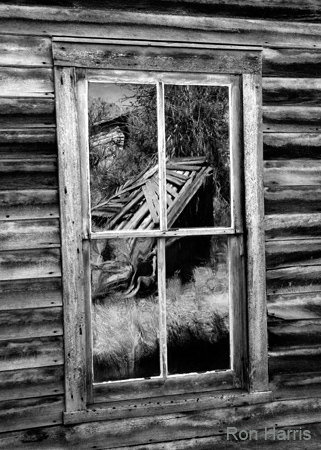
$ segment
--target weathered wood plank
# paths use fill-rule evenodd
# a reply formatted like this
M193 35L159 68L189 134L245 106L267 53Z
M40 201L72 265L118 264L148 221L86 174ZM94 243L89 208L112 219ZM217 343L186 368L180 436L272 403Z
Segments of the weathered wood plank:
M0 401L7 400L28 398L62 394L64 391L64 371L63 366L56 366L52 367L29 369L15 370L0 372Z
M266 77L262 79L263 91L263 106L319 106L321 99L321 82L319 79L307 78L272 78Z
M0 15L2 19L0 23L3 33L12 33L12 29L19 29L20 34L67 36L86 36L116 39L148 39L157 41L166 40L172 40L178 42L196 42L232 44L236 42L240 45L260 45L288 47L320 47L319 41L320 31L319 25L284 22L278 23L265 20L233 19L218 17L210 17L206 14L202 17L182 15L154 14L146 11L146 5L144 12L110 11L104 15L100 9L74 8L33 8L14 6L0 8ZM28 18L33 20L29 23Z
M312 354L311 349L304 349L295 351L281 352L269 352L269 375L272 380L275 375L285 374L298 373L304 373L308 372L312 373L321 371L321 348Z
M0 280L10 280L34 278L57 277L61 276L60 249L42 249L40 250L17 250L0 252Z
M270 351L276 351L299 348L314 346L321 348L321 319L315 319L313 320L304 320L282 321L268 321L268 342ZM321 367L321 360L320 365Z
M219 49L212 50L208 49L184 48L180 45L168 47L158 46L156 42L154 46L116 45L111 44L106 41L106 43L91 43L53 42L53 56L55 64L62 66L69 66L114 69L126 69L166 71L218 73L236 74L241 73L259 73L261 69L260 52L251 50L244 52L243 50Z
M321 181L321 161L317 160L297 159L299 160L270 160L264 162L264 185L267 187L290 186L319 186Z
M56 188L58 184L57 175L57 164L56 157L52 159L38 160L34 159L28 160L18 160L14 159L10 160L0 160L0 189L4 190L33 189L37 188L42 189L49 189Z
M0 311L0 340L18 339L51 336L58 336L63 334L62 317L62 307L54 307L52 308L26 309L15 311Z
M315 291L317 292L311 292L287 294L268 295L267 299L268 317L273 319L288 320L311 319L321 318L321 292Z
M58 190L40 189L35 189L33 190L24 190L8 191L8 190L0 192L0 220L34 219L51 218L55 218L59 217L58 204Z
M1 69L0 78L0 97L17 97L22 92L25 97L46 97L44 96L52 97L54 96L53 81L53 71L49 68L21 68L5 67Z
M267 284L267 292L269 295L276 294L285 294L292 293L321 291L321 266L308 266L306 267L293 267L271 270L267 270L266 276Z
M280 240L273 242L266 242L266 263L267 269L276 269L288 267L305 266L317 265L321 264L321 239L316 239L312 240L286 240L284 241Z
M321 107L290 106L265 106L263 109L263 131L268 132L313 132L321 130Z
M43 279L31 279L20 281L4 281L0 282L0 310L16 310L30 308L48 308L62 306L62 296L61 279L57 278L45 278Z
M0 372L19 369L63 365L63 346L62 337L40 337L33 339L24 339L9 341L0 341Z
M270 389L274 391L274 399L276 400L296 398L313 398L321 396L321 372L313 372L315 373L305 372L307 373L291 374L287 374L275 375L271 377L269 387L270 385Z
M11 129L0 130L0 159L31 159L33 158L40 159L57 156L56 135L56 130L51 128L25 128L13 130Z
M62 412L64 409L64 398L60 395L54 396L27 399L11 400L0 402L0 432L37 427L38 426L52 425L62 423Z
M263 138L264 148L264 160L289 159L295 159L299 158L310 159L321 159L321 134L317 133L265 133Z
M0 66L48 66L52 65L51 46L51 42L49 38L34 36L22 36L9 34L11 35L0 35Z
M311 48L300 49L296 48L288 49L284 48L280 49L265 48L263 54L263 76L268 77L272 76L275 77L310 78L320 78L321 60L321 52L315 49L312 43Z
M276 186L271 187L266 187L264 191L265 207L265 215L278 214L304 214L321 213L321 205L320 201L321 195L321 188L317 186Z
M34 97L32 98L0 98L0 126L3 128L36 127L42 127L55 126L55 116L54 99L50 98L40 98Z
M262 125L261 106L262 97L260 76L244 74L243 79L243 122L244 144L244 167L245 189L245 220L247 228L247 253L252 256L248 258L246 267L247 279L248 329L249 351L249 391L264 391L268 389L267 347L266 322L266 273L264 247L264 231L262 226L264 222L263 168L263 146L261 129Z
M75 92L76 88L75 70L67 68L55 68L56 107L57 111L57 134L59 154L59 185L61 220L61 238L63 273L64 310L65 348L66 382L66 411L73 411L85 408L86 402L86 340L85 317L85 289L82 239L83 225L81 187L81 169L78 126L78 116Z
M60 246L60 237L59 220L57 219L35 220L13 221L8 221L1 224L0 232L1 250L11 250L29 248L51 248Z
M280 214L276 215L270 215L265 217L265 240L286 240L320 238L321 234L320 226L321 220L321 214Z

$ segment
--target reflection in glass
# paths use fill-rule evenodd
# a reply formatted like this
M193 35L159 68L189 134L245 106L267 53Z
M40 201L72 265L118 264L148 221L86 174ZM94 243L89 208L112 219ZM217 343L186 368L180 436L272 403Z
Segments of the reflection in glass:
M230 367L229 320L229 274L227 253L228 249L227 238L216 236L204 236L200 237L169 238L166 243L166 296L167 326L168 368L169 375L231 368Z
M230 189L230 156L229 145L228 108L229 100L227 87L215 86L165 85L165 130L167 163L166 168L167 184L168 228L174 228L231 226Z
M156 376L160 375L159 360L159 309L157 283L156 243L155 239L143 238L129 239L115 239L92 241L91 250L91 280L94 382Z
M112 229L150 229L159 227L158 208L157 121L156 85L102 83L89 83L89 133L90 155L90 187L92 226L92 231L102 231Z

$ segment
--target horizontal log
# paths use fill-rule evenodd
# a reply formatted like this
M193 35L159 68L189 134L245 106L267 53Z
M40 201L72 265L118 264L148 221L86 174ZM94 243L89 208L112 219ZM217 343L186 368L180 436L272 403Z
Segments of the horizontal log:
M289 186L319 186L321 181L321 161L310 160L306 159L298 159L296 160L270 160L264 162L264 185L268 187Z
M30 278L61 277L60 249L42 249L40 250L17 250L0 252L0 280L6 281L4 280L26 279Z
M244 73L259 73L261 69L261 59L260 52L251 50L246 51L242 50L222 49L204 49L184 48L180 45L167 47L159 46L155 42L155 47L148 46L120 45L92 43L53 42L53 56L55 64L62 66L71 66L107 69L131 69L165 71L216 73L235 74Z
M55 107L53 98L40 98L35 97L31 98L0 98L0 128L12 128L14 129L22 127L40 127L55 126Z
M62 423L62 412L64 409L64 398L61 394L56 396L42 397L30 399L11 400L0 402L0 432L15 430L19 429L34 428L40 426L50 425Z
M33 190L4 191L0 192L0 220L34 219L51 218L55 218L59 217L58 194L58 190L40 189Z
M276 269L288 267L321 265L321 239L314 239L312 240L285 240L271 241L266 243L266 265L267 269Z
M12 33L12 29L18 29L20 34L58 36L80 36L96 38L127 39L141 39L159 41L164 40L180 42L198 42L235 45L235 41L240 45L260 45L286 47L320 47L320 27L316 25L286 22L273 22L266 20L233 19L218 17L209 17L207 14L203 17L183 15L154 14L146 12L146 4L144 12L110 11L104 15L100 9L76 8L46 8L10 7L10 9L6 6L0 9L0 25L3 33Z
M296 159L300 158L307 159L321 159L321 134L317 133L264 133L263 140L264 160L289 159Z
M1 250L9 250L33 248L33 249L40 248L51 248L60 246L60 235L59 220L56 219L36 220L12 221L8 221L1 224L0 232Z
M0 340L9 340L50 336L58 336L63 334L62 313L62 307L54 307L52 308L26 309L14 311L0 311Z
M267 291L268 295L310 292L321 291L321 266L308 266L306 267L293 267L271 270L267 270L266 278L267 282Z
M0 372L19 369L52 366L62 366L64 357L63 352L63 342L62 337L40 337L33 339L24 339L9 341L0 341Z
M277 320L289 320L312 319L321 318L321 292L315 291L317 292L310 292L287 294L267 295L267 303L268 317Z
M311 346L317 346L321 349L321 319L315 319L313 320L303 320L281 321L268 321L268 345L270 351L286 350L293 348L301 348Z
M0 130L0 148L6 145L27 144L56 144L56 131L50 128L46 129L41 128L39 129L28 129L6 130ZM35 101L39 101L39 99L34 99ZM48 98L43 101L48 101Z
M18 93L23 93L23 96L28 97L54 97L53 78L53 70L49 68L18 68L6 67L1 69L0 80L0 97L16 97Z
M288 106L263 106L263 131L268 132L313 132L321 130L321 107Z
M305 372L307 373L291 374L293 373L287 374L275 375L271 377L269 385L271 390L273 390L275 400L287 399L296 398L313 398L321 396L321 372L313 372L315 373Z
M314 49L313 44L309 50L308 48L302 49L285 49L287 48L277 49L265 48L263 54L263 76L268 77L289 77L293 78L297 77L308 78L319 78L321 66L321 52Z
M321 196L321 188L317 186L279 186L277 187L273 186L272 188L268 187L264 188L265 210L265 215L286 214L304 214L321 213L321 208L320 200Z
M0 35L0 66L48 66L52 65L51 46L51 42L49 38L34 36L22 36L10 34L11 35Z
M314 372L321 372L321 350L317 353L311 353L310 349L310 354L303 349L299 351L290 351L281 353L277 352L269 352L269 375L271 380L275 375L295 373L299 373L303 374L307 372L313 373Z
M57 163L56 158L52 159L38 160L23 160L23 161L14 159L10 160L0 160L0 189L4 190L31 189L37 188L42 189L46 188L50 189L58 187L57 170Z
M38 159L50 158L57 155L56 134L56 130L52 128L23 128L14 130L10 129L0 130L0 159L31 159L33 158Z
M61 278L45 278L43 279L31 279L20 281L4 281L0 282L0 310L16 310L30 308L48 308L62 306L62 293Z
M62 394L64 391L64 370L63 366L57 366L51 367L29 369L15 370L0 372L0 401L7 400L28 398Z
M265 217L265 240L286 240L320 238L321 234L320 226L321 220L321 214L280 214L276 215L270 215Z
M307 78L282 78L264 77L262 83L263 105L266 106L319 106L321 99L321 82L319 79Z

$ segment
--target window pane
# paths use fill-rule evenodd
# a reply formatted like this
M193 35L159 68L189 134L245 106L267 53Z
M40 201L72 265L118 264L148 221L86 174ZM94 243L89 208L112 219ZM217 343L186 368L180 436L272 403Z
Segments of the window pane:
M228 87L216 86L165 85L165 129L167 166L167 188L168 228L205 227L220 227L231 226L229 124L229 102Z
M113 229L150 229L159 227L158 202L158 176L157 155L158 151L157 138L157 108L156 85L101 83L89 83L90 182L91 211L92 221L92 231L101 231Z
M93 241L91 247L91 281L94 382L156 376L160 375L159 358L159 308L156 276L157 272L156 262L155 239L138 238L136 239L114 239Z
M230 368L229 317L229 274L227 252L228 242L227 237L209 236L189 237L168 239L166 243L166 301L168 356L168 374L176 374L224 369Z

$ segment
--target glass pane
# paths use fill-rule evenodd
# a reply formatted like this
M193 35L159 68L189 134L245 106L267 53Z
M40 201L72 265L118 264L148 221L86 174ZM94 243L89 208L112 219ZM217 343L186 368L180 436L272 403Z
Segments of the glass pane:
M138 238L136 239L115 239L92 241L91 250L91 276L92 310L93 350L94 381L97 382L156 376L160 375L159 358L159 304L158 299L155 239Z
M165 135L166 139L168 228L217 227L226 227L231 225L230 189L229 113L229 98L228 87L214 86L165 85Z
M168 356L168 370L170 375L194 372L199 372L230 368L229 315L229 274L227 253L228 249L228 241L226 237L210 236L190 237L168 239L166 243L166 301Z
M90 188L92 227L92 231L99 231L121 229L150 229L159 227L158 208L158 176L157 155L158 151L157 140L157 102L155 85L103 83L89 83L89 125L90 165Z

